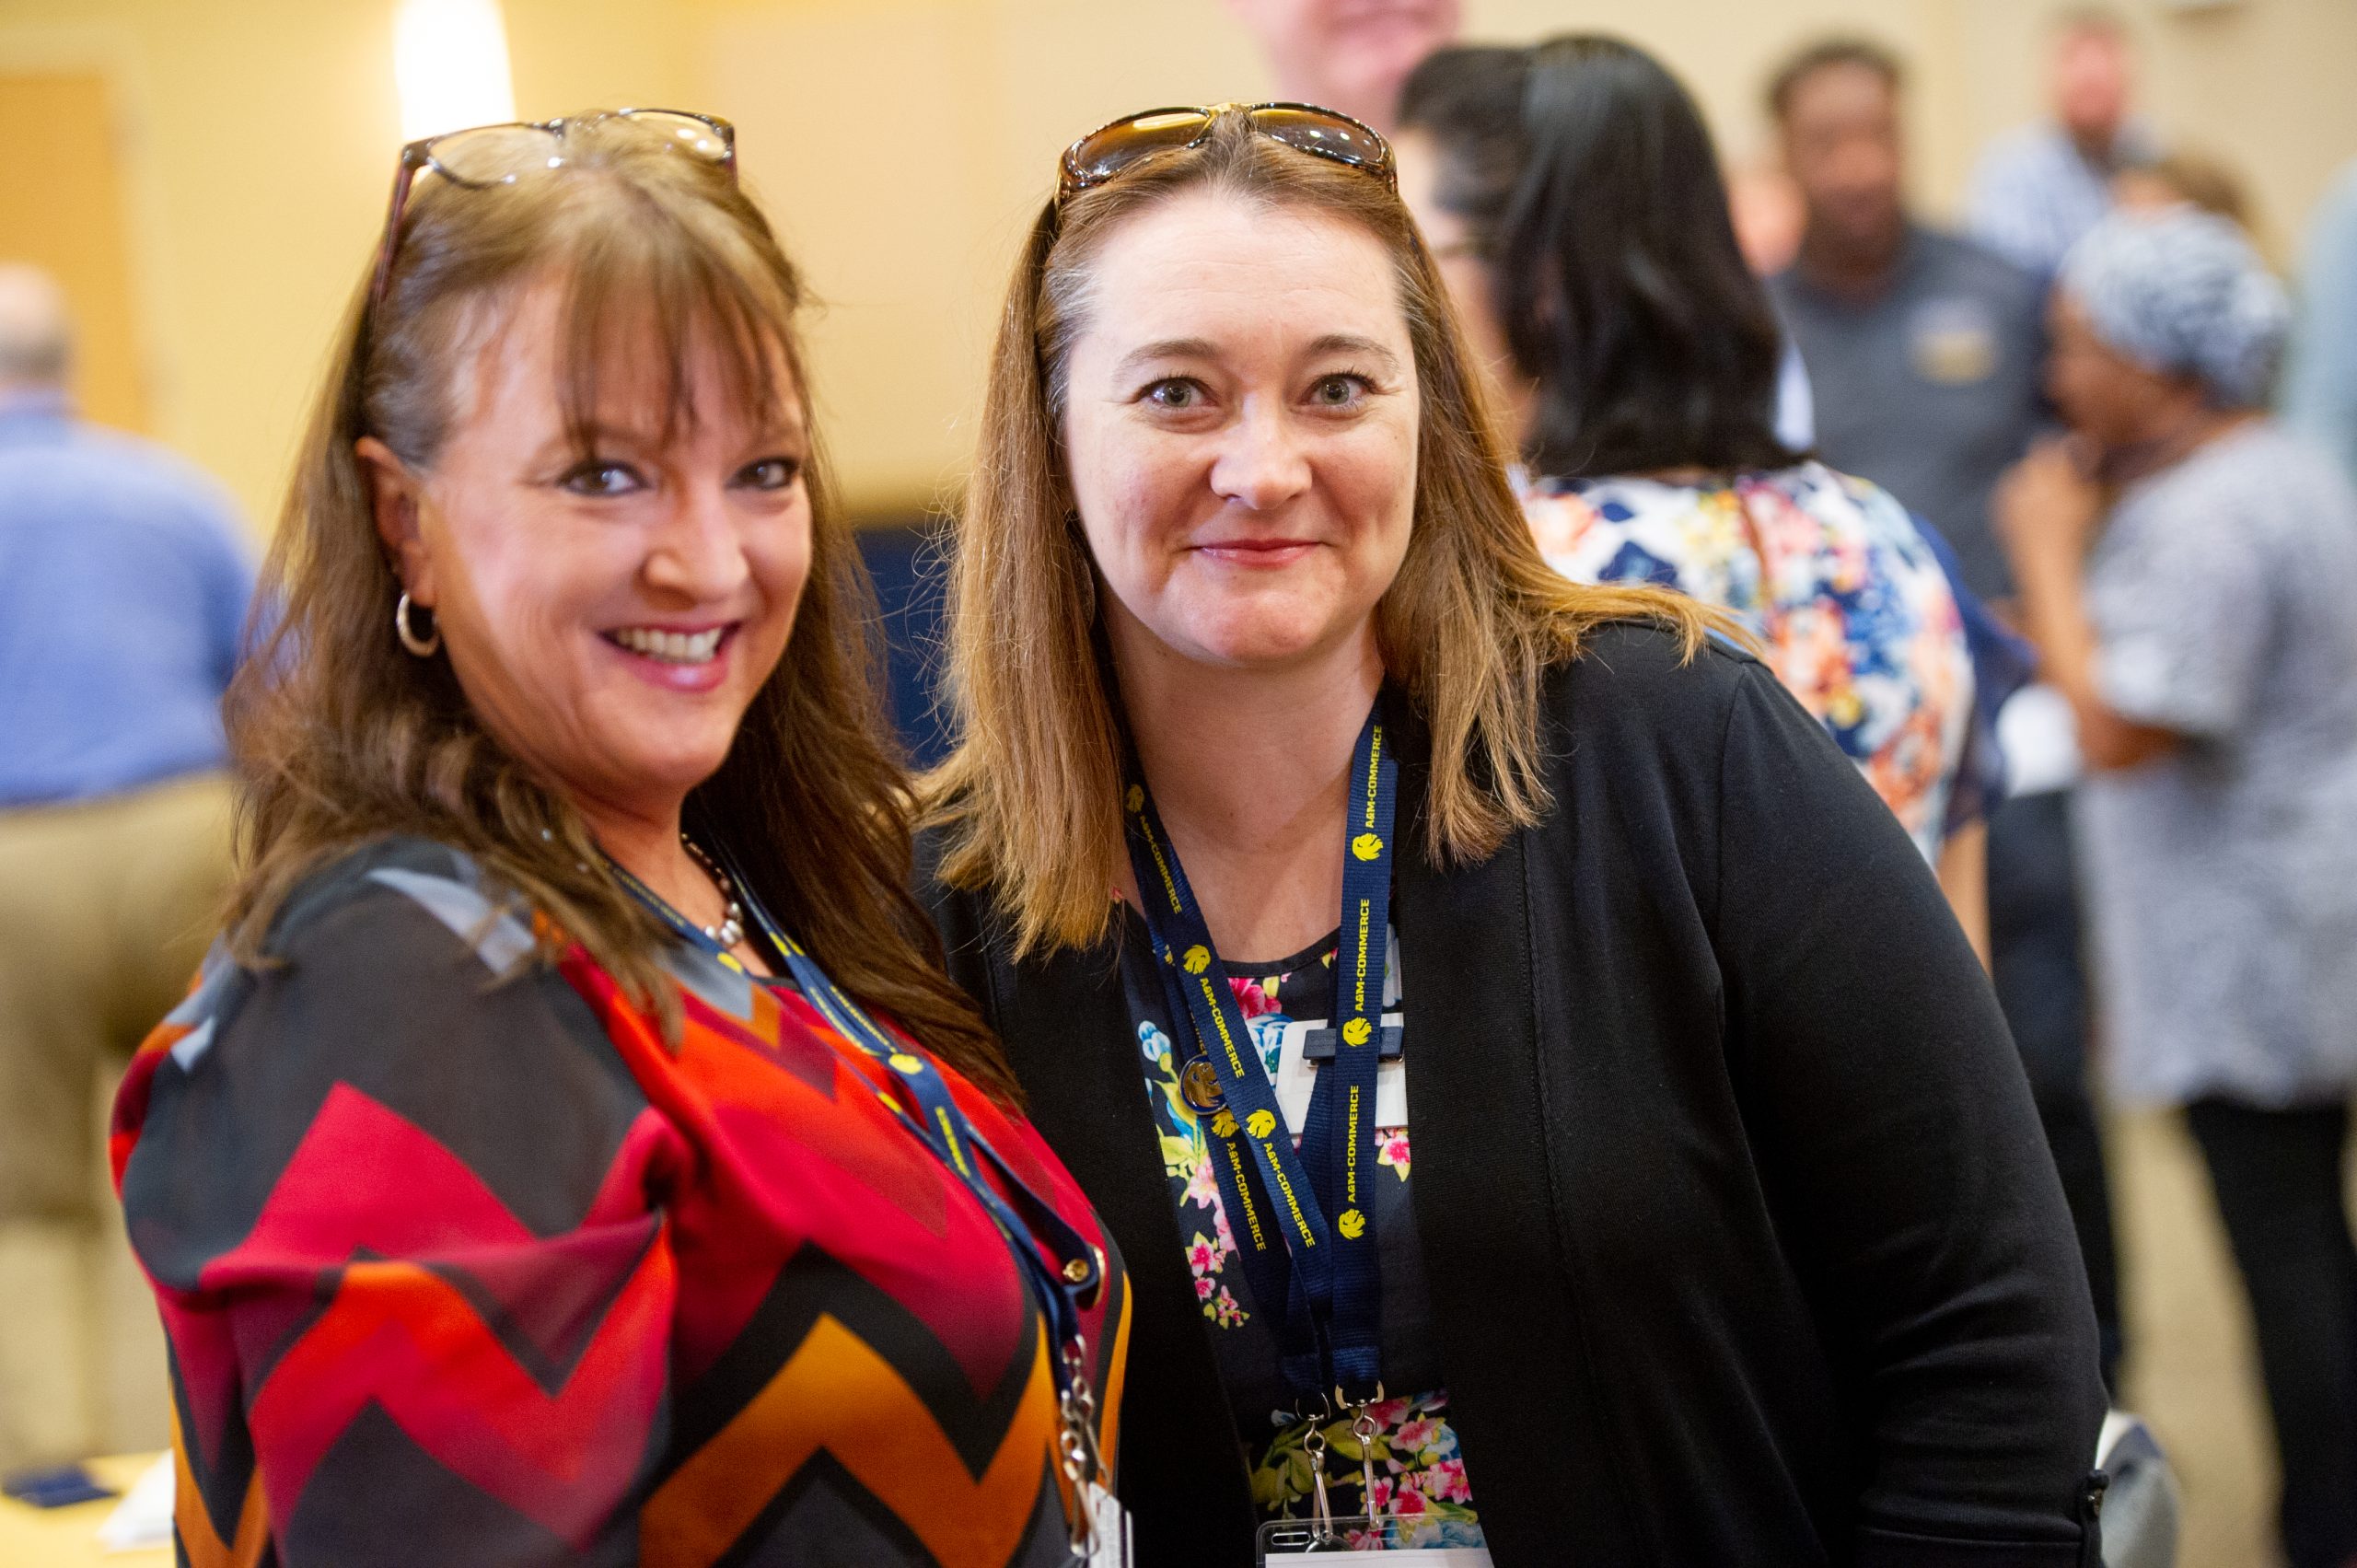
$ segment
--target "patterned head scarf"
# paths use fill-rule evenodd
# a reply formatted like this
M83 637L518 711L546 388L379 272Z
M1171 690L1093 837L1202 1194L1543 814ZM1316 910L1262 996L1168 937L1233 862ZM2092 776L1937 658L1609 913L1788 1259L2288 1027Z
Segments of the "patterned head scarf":
M2116 352L2162 373L2191 375L2203 381L2217 402L2229 407L2251 407L2264 401L2286 335L2290 314L2288 298L2237 226L2223 218L2186 205L2154 213L2114 212L2074 246L2061 267L2060 285L2082 304L2098 338Z

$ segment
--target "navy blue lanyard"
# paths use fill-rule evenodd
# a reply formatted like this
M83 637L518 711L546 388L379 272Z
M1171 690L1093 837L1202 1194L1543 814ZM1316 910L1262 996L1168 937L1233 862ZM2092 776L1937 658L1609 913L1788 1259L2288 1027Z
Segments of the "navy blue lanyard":
M1320 1068L1298 1152L1203 918L1141 776L1132 781L1124 798L1129 849L1148 926L1178 1026L1192 1034L1181 1079L1215 1076L1216 1104L1199 1105L1230 1227L1260 1309L1281 1318L1279 1367L1298 1400L1323 1400L1329 1388L1353 1405L1379 1397L1381 1273L1369 1189L1376 1169L1376 1109L1387 958L1397 765L1387 746L1377 701L1353 748L1345 840L1341 937L1335 963L1331 1021L1338 1041L1332 1061Z
M779 926L722 849L722 864L775 956L784 961L805 997L848 1045L885 1066L910 1103L884 1099L898 1117L970 1190L992 1217L1055 1337L1057 1353L1049 1356L1061 1394L1068 1394L1079 1366L1072 1353L1084 1344L1079 1311L1095 1299L1104 1281L1102 1255L1019 1176L971 1124L954 1100L939 1073L923 1055L885 1030L866 1009L840 989L811 955ZM608 860L623 885L683 939L741 973L742 965L632 874ZM980 1165L993 1166L1010 1191L1019 1195L1028 1218L982 1176ZM1052 1268L1041 1253L1042 1242L1057 1261Z

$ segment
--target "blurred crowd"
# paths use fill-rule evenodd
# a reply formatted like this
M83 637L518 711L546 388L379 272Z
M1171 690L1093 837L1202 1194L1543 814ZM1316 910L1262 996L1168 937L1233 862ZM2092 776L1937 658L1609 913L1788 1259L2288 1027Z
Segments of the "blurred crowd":
M1490 379L1489 403L1521 457L1513 479L1542 554L1566 576L1668 587L1724 608L1900 819L1989 969L2076 1226L2111 1389L2136 1346L2123 1323L2102 1102L2183 1108L2247 1292L2282 1479L2280 1529L2293 1568L2357 1564L2357 1250L2345 1196L2351 1093L2357 1077L2357 163L2309 214L2287 285L2269 263L2237 175L2141 110L2131 41L2108 13L2070 12L2045 38L2046 114L1983 150L1956 227L1910 205L1906 61L1863 37L1812 41L1762 79L1774 154L1730 168L1670 69L1627 43L1579 35L1512 49L1461 43L1455 6L1439 1L1362 29L1344 6L1230 0L1264 45L1281 99L1336 108L1391 138L1406 198ZM53 279L0 264L0 1470L102 1447L110 1360L95 1306L105 1205L102 1104L128 1053L186 986L231 868L231 789L219 715L253 594L250 538L213 484L161 450L79 420L67 395L73 331Z

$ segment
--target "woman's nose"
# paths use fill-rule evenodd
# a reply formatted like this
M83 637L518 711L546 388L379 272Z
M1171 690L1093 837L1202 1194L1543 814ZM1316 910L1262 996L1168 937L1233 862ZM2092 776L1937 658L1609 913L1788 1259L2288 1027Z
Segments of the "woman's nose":
M1211 482L1216 494L1256 511L1268 511L1305 493L1311 483L1311 467L1298 436L1282 410L1265 407L1248 410L1223 436L1223 448L1212 470Z
M649 587L676 593L694 602L708 602L727 597L746 580L749 568L725 485L714 484L682 488L657 528L643 570Z

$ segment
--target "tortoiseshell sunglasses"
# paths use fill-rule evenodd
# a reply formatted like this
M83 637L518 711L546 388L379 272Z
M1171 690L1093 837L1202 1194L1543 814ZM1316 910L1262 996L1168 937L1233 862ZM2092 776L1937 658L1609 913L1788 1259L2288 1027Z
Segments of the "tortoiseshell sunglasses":
M1243 115L1255 132L1293 149L1363 170L1379 179L1396 194L1397 174L1391 151L1384 138L1369 126L1337 111L1293 101L1155 109L1124 116L1078 139L1061 157L1058 205L1074 194L1113 180L1143 159L1158 152L1199 146L1209 140L1219 119L1230 113Z
M512 122L474 127L412 141L402 148L369 296L371 310L382 302L397 251L401 223L415 175L423 168L465 189L483 189L513 182L524 175L563 166L568 132L618 118L658 131L676 150L718 164L736 178L735 129L728 121L695 112L656 109L625 109L535 122Z

